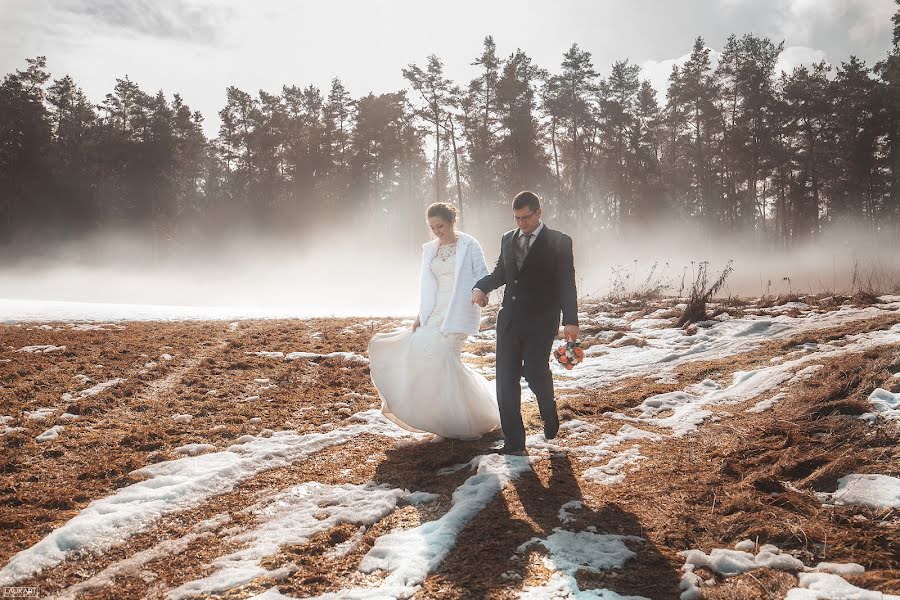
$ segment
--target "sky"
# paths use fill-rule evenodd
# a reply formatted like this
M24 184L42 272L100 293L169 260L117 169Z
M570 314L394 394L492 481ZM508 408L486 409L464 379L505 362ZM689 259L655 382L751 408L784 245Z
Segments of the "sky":
M235 85L248 92L279 91L282 85L315 85L327 91L332 77L339 77L355 97L405 88L401 69L412 62L423 65L432 52L444 60L446 72L455 82L466 83L474 76L473 60L480 52L485 36L492 35L502 57L521 47L540 66L557 72L563 54L574 42L591 53L600 75L607 74L613 61L627 59L642 66L642 74L664 94L665 82L673 64L685 60L697 35L703 36L715 59L730 34L753 33L786 43L781 68L822 60L838 65L852 54L871 64L885 56L891 41L890 18L896 8L891 0L635 0L561 1L549 2L491 0L443 2L371 0L332 2L257 0L253 2L195 0L0 0L0 72L5 74L24 67L26 58L45 54L53 77L71 74L96 104L114 87L116 78L127 75L147 92L180 93L187 103L204 114L206 134L216 136L227 85Z

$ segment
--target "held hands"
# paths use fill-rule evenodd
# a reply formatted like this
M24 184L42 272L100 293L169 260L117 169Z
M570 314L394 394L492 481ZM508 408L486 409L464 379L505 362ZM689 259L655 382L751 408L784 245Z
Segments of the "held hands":
M419 317L417 317L413 325L412 326L412 331L416 331L419 326L421 325Z
M474 288L472 292L472 303L477 305L483 308L487 306L488 302L488 297L480 289Z
M571 341L573 342L577 340L579 332L579 325L570 324L564 326L563 332L563 336L566 341Z

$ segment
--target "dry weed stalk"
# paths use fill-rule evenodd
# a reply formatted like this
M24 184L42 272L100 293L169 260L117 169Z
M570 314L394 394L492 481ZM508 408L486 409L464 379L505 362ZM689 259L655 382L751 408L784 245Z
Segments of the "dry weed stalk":
M708 285L709 273L709 261L703 261L699 263L697 272L686 309L677 322L677 326L681 327L702 321L707 320L706 306L710 299L723 287L728 276L733 270L733 260L729 260L725 267L712 285Z

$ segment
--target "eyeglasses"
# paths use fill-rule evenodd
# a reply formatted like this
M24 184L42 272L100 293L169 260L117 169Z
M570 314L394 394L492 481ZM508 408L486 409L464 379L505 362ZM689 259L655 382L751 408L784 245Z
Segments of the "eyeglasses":
M527 221L532 217L534 216L535 212L533 212L525 216L514 216L514 220L518 223L526 222Z

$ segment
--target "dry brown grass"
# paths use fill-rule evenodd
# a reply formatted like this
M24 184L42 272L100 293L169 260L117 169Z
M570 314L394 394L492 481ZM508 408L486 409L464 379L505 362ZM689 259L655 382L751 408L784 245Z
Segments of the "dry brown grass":
M849 507L823 508L812 492L833 490L838 478L852 472L900 473L897 431L854 420L872 389L900 367L897 349L886 347L828 362L820 377L789 389L789 397L764 414L742 413L744 405L726 407L741 417L706 423L696 435L640 445L644 459L621 486L586 484L580 476L591 464L565 453L541 454L532 471L506 489L463 530L457 546L419 593L418 598L515 598L524 586L542 584L548 576L537 547L511 560L516 547L534 537L545 537L560 525L557 512L562 503L581 498L587 508L574 512L573 528L642 536L647 542L632 545L637 555L622 571L578 575L580 584L655 598L677 598L682 549L728 547L745 537L792 550L809 564L819 560L863 562L869 573L847 579L863 587L896 593L900 590L896 552L899 536L896 514ZM289 362L246 354L254 351L364 352L371 333L398 325L394 319L363 326L356 320L242 322L235 332L220 323L129 323L124 330L87 332L0 326L0 357L12 360L0 365L0 414L16 416L9 426L27 426L27 435L5 436L0 458L0 562L43 537L91 502L135 481L130 471L148 463L175 458L174 447L200 440L224 449L238 436L267 428L307 432L344 421L331 404L349 398L355 412L378 404L365 365L333 359ZM471 473L437 475L438 470L487 452L497 436L477 442L451 442L391 448L384 440L363 437L316 454L296 465L265 471L193 509L166 517L102 556L76 557L26 583L49 593L59 591L121 559L188 533L198 521L225 514L232 520L226 527L252 528L254 516L242 511L264 494L303 482L360 483L371 481L439 494L439 501L419 507L404 506L371 528L356 549L339 559L324 559L328 550L354 532L344 525L266 558L268 567L296 563L297 571L276 584L283 593L300 596L332 591L360 582L358 563L379 534L439 517L450 505L451 494ZM706 378L727 379L734 371L756 368L806 342L836 341L849 334L891 327L900 315L885 316L761 345L753 351L725 359L684 364L677 369L678 385L631 378L600 388L561 391L558 405L563 420L578 418L599 425L598 434L617 431L622 423L605 418L605 412L623 412L651 395L669 392ZM166 590L209 573L209 562L237 548L220 535L192 543L176 557L151 561L144 570L154 577L119 577L115 590L103 588L84 596L89 599L163 597ZM790 574L762 571L726 580L706 590L706 598L754 600L783 595L797 580ZM33 438L51 424L26 421L20 413L48 405L82 415L52 445L37 444ZM90 398L62 404L60 393L80 388L73 378L83 372L96 382L127 376L127 383ZM39 355L12 352L21 346L40 343L67 345L66 353ZM258 580L221 596L238 599L266 590L277 582ZM464 350L483 357L470 362L489 366L490 343L468 344ZM166 347L174 359L142 374L144 362L161 354ZM525 405L525 419L532 433L541 427L534 405ZM277 387L257 393L256 378L270 379ZM175 412L195 415L188 425L170 420Z

